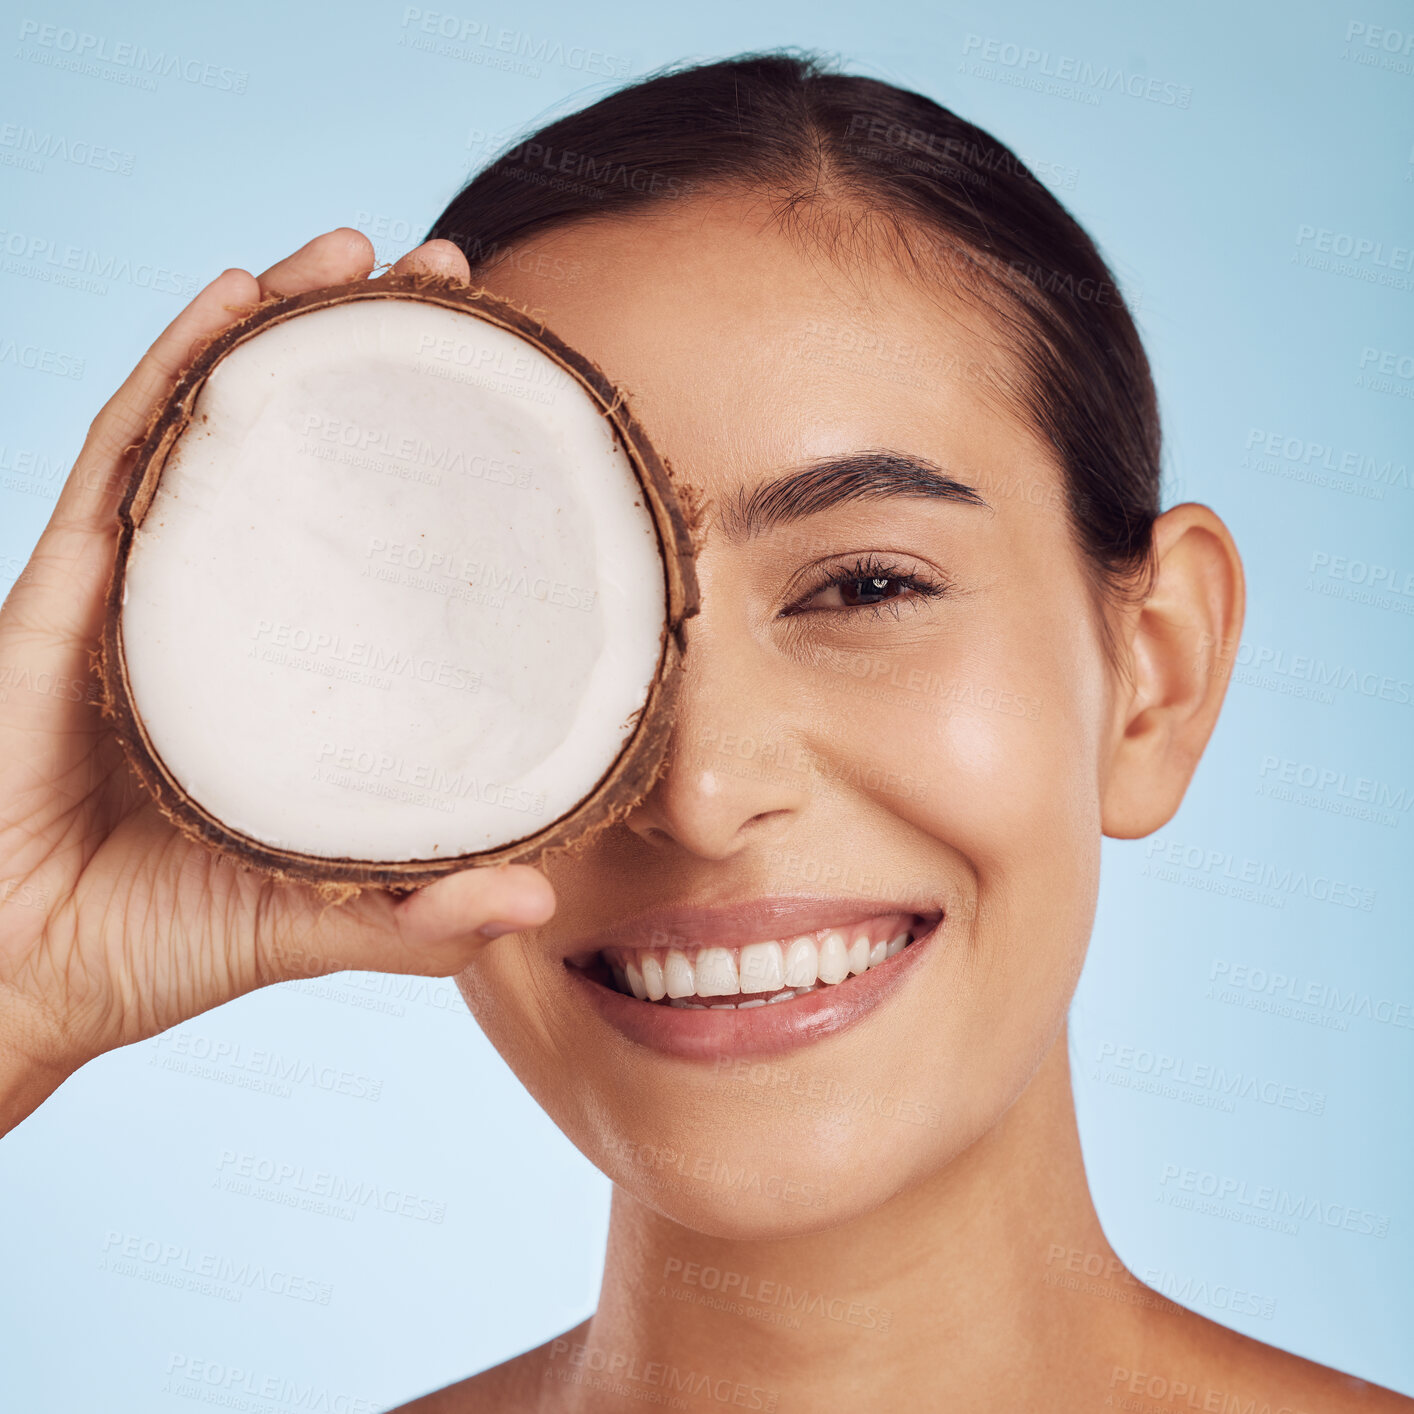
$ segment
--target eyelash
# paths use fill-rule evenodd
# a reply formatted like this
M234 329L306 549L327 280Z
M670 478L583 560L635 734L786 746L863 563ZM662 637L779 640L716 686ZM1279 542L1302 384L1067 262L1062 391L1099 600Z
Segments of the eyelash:
M782 617L791 617L806 613L828 614L833 615L889 612L897 619L903 596L894 596L874 604L812 610L804 607L811 599L832 588L871 579L886 580L910 589L909 599L932 599L941 597L948 592L949 585L926 578L916 573L908 572L872 557L862 557L850 565L837 566L786 609L782 611Z

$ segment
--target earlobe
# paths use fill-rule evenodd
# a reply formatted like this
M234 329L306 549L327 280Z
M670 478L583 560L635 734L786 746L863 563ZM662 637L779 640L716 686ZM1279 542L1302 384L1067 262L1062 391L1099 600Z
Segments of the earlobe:
M1141 838L1162 827L1177 811L1215 724L1224 696L1245 609L1245 584L1240 556L1227 526L1208 506L1185 502L1160 515L1153 528L1157 571L1151 593L1128 619L1130 674L1117 695L1101 801L1103 834L1116 839Z

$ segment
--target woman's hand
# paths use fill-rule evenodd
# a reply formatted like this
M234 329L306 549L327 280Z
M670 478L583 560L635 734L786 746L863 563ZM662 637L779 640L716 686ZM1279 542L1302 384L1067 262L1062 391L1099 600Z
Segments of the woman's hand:
M524 864L464 871L401 898L371 890L345 906L325 905L311 888L239 869L181 834L143 794L101 712L90 654L98 645L117 542L117 510L136 449L151 416L199 345L271 294L290 295L367 276L375 265L372 246L362 234L345 227L319 237L259 277L231 268L205 287L164 332L95 420L34 553L0 610L0 1134L29 1113L73 1071L104 1051L140 1040L257 987L292 978L363 969L442 976L458 971L490 935L544 922L554 910L554 895L544 875ZM411 251L393 269L469 277L467 262L455 245L438 239Z

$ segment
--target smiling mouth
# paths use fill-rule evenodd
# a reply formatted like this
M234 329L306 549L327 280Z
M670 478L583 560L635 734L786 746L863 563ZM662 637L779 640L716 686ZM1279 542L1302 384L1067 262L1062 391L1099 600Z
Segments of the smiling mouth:
M818 992L841 988L903 952L937 922L915 913L888 913L840 926L826 927L790 937L765 939L731 947L713 946L608 947L582 962L566 960L591 980L650 1005L699 1010L742 1010L789 1002Z

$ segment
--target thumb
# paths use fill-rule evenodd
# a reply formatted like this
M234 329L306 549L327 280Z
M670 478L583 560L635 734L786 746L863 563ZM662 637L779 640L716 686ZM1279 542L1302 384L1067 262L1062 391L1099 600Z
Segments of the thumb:
M361 970L448 977L460 970L494 937L543 924L553 915L557 903L551 884L541 871L522 863L472 868L446 876L401 898L384 891L368 892L349 904L308 904L310 913L301 926L274 926L257 944L264 955L262 970L270 980L288 980L346 970Z

